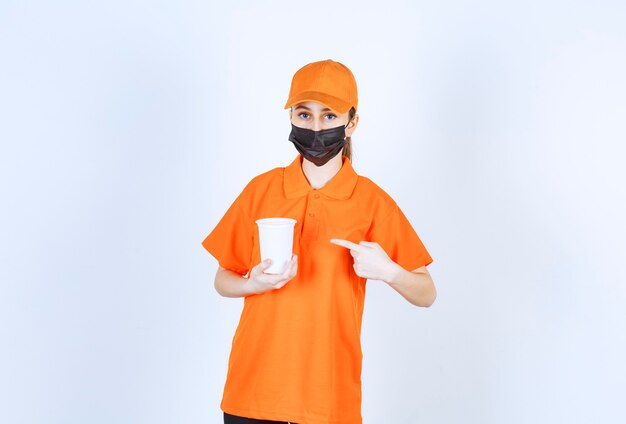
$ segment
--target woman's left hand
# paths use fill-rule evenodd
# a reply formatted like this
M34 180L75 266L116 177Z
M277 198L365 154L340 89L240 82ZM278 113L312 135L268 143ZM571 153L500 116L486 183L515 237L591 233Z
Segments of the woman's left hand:
M354 259L353 268L358 276L369 279L382 280L387 282L392 281L394 277L398 272L399 265L392 261L384 250L378 243L374 242L362 241L358 244L352 242L347 240L337 239L330 239L331 243L350 249L350 253Z

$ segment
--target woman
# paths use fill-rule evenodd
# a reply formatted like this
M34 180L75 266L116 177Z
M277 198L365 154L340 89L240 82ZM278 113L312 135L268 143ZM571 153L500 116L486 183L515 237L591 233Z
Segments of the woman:
M241 318L234 336L221 406L226 424L238 423L361 424L361 353L360 336L366 279L381 280L389 285L415 306L430 306L436 298L435 287L426 267L433 260L405 216L392 198L368 178L356 174L351 164L351 138L358 124L356 82L351 71L341 63L329 59L308 64L295 72L285 109L290 108L291 131L289 138L299 153L290 165L273 169L254 178L250 181L202 244L220 262L214 282L216 290L225 297L245 297ZM297 220L294 232L294 256L281 275L265 274L270 261L261 261L255 219L286 216Z

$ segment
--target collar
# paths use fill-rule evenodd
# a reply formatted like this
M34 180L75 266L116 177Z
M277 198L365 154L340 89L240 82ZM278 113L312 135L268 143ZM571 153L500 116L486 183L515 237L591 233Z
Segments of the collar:
M318 191L330 197L338 199L346 199L350 197L358 180L358 176L352 167L351 162L346 156L342 156L342 166L336 175L321 188ZM290 165L284 168L284 188L285 196L289 199L300 197L305 195L313 190L302 170L302 155L298 153L298 156L294 159Z

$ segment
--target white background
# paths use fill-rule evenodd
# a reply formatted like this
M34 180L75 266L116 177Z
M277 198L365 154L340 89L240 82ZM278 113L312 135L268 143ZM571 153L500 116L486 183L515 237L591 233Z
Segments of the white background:
M353 137L355 170L375 181L399 203L435 260L429 268L439 292L432 308L415 308L382 282L369 281L363 323L363 415L365 423L626 423L626 282L624 278L626 217L626 4L622 1L461 1L309 2L195 1L23 2L0 2L0 215L0 423L221 423L220 403L231 340L244 300L221 298L212 286L217 263L200 244L251 177L292 160L296 152L287 138L290 127L284 106L293 72L308 62L330 58L347 64L358 79L360 124Z

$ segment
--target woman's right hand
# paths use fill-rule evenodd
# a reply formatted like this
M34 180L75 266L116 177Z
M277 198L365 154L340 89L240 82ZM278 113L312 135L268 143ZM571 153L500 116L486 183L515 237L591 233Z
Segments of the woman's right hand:
M271 290L280 289L297 274L298 260L297 255L294 254L288 264L285 270L282 274L267 274L263 271L271 265L271 259L266 259L251 269L248 283L251 287L254 294L259 294Z

